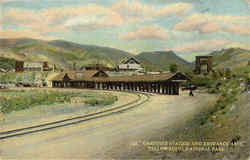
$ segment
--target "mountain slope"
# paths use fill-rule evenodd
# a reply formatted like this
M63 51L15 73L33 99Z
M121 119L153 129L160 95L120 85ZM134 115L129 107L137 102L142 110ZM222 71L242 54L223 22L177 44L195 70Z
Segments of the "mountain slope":
M151 70L167 70L171 64L177 64L180 68L185 69L190 68L192 67L191 63L190 63L186 61L180 57L179 57L172 51L157 51L153 52L143 52L136 56L136 58L145 64L146 64L146 68L147 67ZM153 66L154 68L150 67Z
M89 54L93 54L98 53L99 55L108 57L113 60L120 60L122 58L129 57L133 56L130 53L120 50L112 48L107 47L103 47L92 45L84 45L70 42L66 41L58 40L54 40L56 41L51 41L48 43L54 46L63 48L67 50L80 50L82 49L85 53Z
M89 45L82 45L70 42L64 41L44 41L32 39L23 38L21 39L0 39L0 57L11 58L18 60L29 61L48 61L49 63L53 63L59 65L59 66L68 68L72 66L73 63L76 63L79 67L83 65L94 63L100 63L104 64L108 66L115 66L119 62L121 58L133 56L130 53L119 50L106 47L93 46Z
M240 68L246 66L250 60L250 51L248 50L243 49L239 48L231 48L227 49L223 49L219 51L215 51L209 54L209 55L213 56L213 65L217 68Z

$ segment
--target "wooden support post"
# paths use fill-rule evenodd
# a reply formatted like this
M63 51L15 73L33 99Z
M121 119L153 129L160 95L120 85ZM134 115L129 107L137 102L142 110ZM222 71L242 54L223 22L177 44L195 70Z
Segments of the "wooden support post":
M146 92L149 92L149 84L150 83L146 82Z
M108 82L108 90L112 89L111 88L111 84L112 83Z
M180 83L177 83L177 95L179 95Z
M174 87L174 95L178 95L177 92L177 84L175 82Z
M121 82L118 82L118 90L121 91L123 89L121 88L122 86Z
M164 92L162 93L167 94L168 90L166 82L164 82Z
M157 82L157 93L160 93L160 84L161 83Z
M142 85L140 81L138 85L139 87L139 91L142 91Z
M131 88L131 84L132 83L128 82L128 89L130 92Z
M117 82L118 88L117 90L121 90L121 82Z
M167 89L167 94L170 95L171 95L171 86L168 82Z
M168 82L166 84L166 94L170 94L170 86Z
M151 81L148 85L149 89L149 93L150 91L152 93L153 89L152 91L152 83Z
M108 81L106 84L107 85L106 88L108 91L110 89L110 85Z
M177 94L174 92L176 91L175 88L175 83L172 83L172 95L173 95Z
M111 90L113 90L114 84L113 82L110 82L110 86Z
M166 94L166 88L165 83L162 83L162 94Z
M107 81L105 85L107 86L105 87L107 91L109 88L108 83Z
M173 95L173 89L174 91L173 87L173 84L171 82L169 85L169 94L172 95Z
M167 82L165 85L165 94L169 94L169 86Z
M153 93L156 93L156 83L154 81L153 86Z

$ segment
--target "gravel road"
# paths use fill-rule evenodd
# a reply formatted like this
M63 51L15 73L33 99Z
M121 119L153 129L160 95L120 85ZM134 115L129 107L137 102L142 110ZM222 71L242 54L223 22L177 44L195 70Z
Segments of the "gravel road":
M162 135L158 132L164 130L171 130L171 127L175 127L179 123L183 122L191 118L202 109L203 106L208 104L211 99L209 95L203 94L196 94L194 98L184 94L180 96L152 95L149 102L140 106L137 108L121 114L118 114L76 125L34 134L2 140L0 143L0 158L5 159L108 159L115 158L113 159L147 158L142 155L137 155L141 157L129 157L131 153L137 151L136 141L144 141L157 134Z

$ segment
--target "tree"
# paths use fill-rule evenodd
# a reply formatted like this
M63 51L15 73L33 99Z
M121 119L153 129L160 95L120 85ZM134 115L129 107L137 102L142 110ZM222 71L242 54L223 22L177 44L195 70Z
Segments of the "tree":
M230 68L227 68L225 74L225 75L227 79L231 79L232 77L232 72Z
M212 76L214 80L218 80L220 76L220 75L217 71L213 71L215 72L212 72Z
M172 73L176 73L178 71L178 67L177 64L171 64L170 67L170 72Z

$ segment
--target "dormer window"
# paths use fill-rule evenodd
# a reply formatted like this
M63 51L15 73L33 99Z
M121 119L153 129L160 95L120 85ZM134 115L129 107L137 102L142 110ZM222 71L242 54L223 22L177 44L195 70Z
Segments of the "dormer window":
M77 72L76 75L78 77L82 77L83 76L83 72Z

